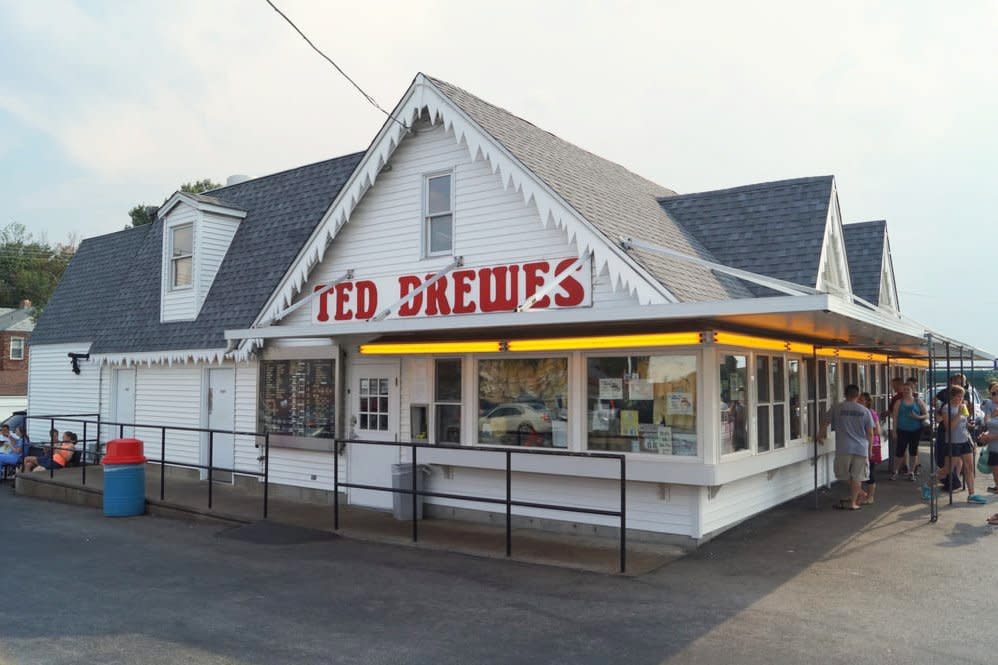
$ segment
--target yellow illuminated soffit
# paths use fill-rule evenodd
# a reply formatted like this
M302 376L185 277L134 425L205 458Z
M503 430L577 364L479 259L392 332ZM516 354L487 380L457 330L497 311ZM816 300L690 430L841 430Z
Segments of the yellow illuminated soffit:
M845 349L823 348L819 348L816 352L818 356L825 357L830 357L842 359L885 363L888 359L887 355Z
M745 348L802 353L810 353L814 350L811 344L787 341L725 332L714 332L714 342L721 345L739 346Z
M507 348L511 352L574 350L653 346L692 346L701 344L702 340L701 334L697 332L681 332L675 333L641 334L631 335L555 338L524 340L510 340Z
M375 343L360 345L360 351L361 355L401 355L424 354L469 353L497 353L501 350L499 341L470 341L464 342L455 341L451 342L388 343Z
M902 366L924 368L929 368L929 360L909 358L891 358L892 364Z

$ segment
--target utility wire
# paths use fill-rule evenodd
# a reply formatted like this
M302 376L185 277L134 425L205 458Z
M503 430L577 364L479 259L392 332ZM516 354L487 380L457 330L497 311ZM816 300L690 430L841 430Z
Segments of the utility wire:
M409 129L406 125L395 117L381 106L378 103L373 97L366 92L348 75L344 71L337 63L316 46L290 18L270 0L265 0L270 7L282 17L301 37L309 46L328 62L373 106L382 113L405 129Z

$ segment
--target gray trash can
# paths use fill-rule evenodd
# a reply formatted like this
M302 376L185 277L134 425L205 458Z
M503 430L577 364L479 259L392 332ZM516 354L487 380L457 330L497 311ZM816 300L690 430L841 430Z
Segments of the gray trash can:
M403 489L412 491L412 473L413 465L410 463L392 464L392 489ZM412 519L412 493L393 493L393 517L398 520L408 521ZM431 472L429 465L418 465L417 491L425 491L426 481ZM423 496L416 496L416 511L417 519L423 519Z

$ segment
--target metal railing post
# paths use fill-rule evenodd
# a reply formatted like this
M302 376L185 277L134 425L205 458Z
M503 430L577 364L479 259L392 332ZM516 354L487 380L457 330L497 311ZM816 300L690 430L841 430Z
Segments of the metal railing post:
M264 448L264 477L263 500L263 518L267 520L269 507L269 431L265 433Z
M334 440L334 495L333 499L334 505L334 531L339 530L339 482L338 478L339 474L339 463L338 458L340 453L339 442ZM344 441L344 450L346 445Z
M83 436L83 445L82 458L83 462L82 467L82 482L83 486L86 486L87 478L86 480L87 468L87 427L88 423L84 419L82 432Z
M54 477L54 452L56 448L56 443L51 441L51 432L55 429L54 424L54 417L50 422L50 436L49 449L50 464L50 479Z
M930 524L938 521L938 486L936 468L936 447L937 433L936 410L934 403L934 395L927 394L925 402L929 405L930 439L930 454L927 468L926 483L929 489ZM935 370L935 364L934 341L931 333L927 333L926 337L927 343L929 366L927 371L926 392L931 391Z
M166 435L166 429L165 426L161 428L161 446L160 469L160 500L165 501L165 457Z
M213 493L213 437L214 431L209 429L209 449L208 472L208 506L209 510L212 509Z
M411 447L412 455L412 538L413 542L418 542L417 496L418 478L417 452L417 448L414 442Z
M123 424L119 424L119 438L124 438L124 426Z
M626 570L626 458L621 455L620 462L620 513L620 572L625 574Z
M812 397L813 411L813 421L810 425L813 444L814 508L818 511L819 497L819 444L818 440L819 424L820 419L818 402L819 390L819 370L817 352L817 347L812 347L812 362L813 372L812 383L813 393Z
M511 492L511 451L507 450L505 453L506 461L506 522L505 526L506 532L506 557L511 557L512 550L511 527L511 511L512 507Z
M952 505L954 490L952 481L953 469L952 455L953 451L952 435L951 434L953 418L950 407L950 387L949 383L951 374L951 357L950 344L947 340L945 344L946 354L946 384L943 408L947 417L945 425L945 430L947 449L947 477L946 481L949 488L949 505Z

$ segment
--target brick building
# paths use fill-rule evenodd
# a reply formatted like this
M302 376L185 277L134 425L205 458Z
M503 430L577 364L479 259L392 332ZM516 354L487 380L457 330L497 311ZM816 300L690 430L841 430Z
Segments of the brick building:
M28 365L28 341L34 326L31 302L26 300L21 303L21 308L0 308L0 416L5 416L10 411L26 408L27 401Z

